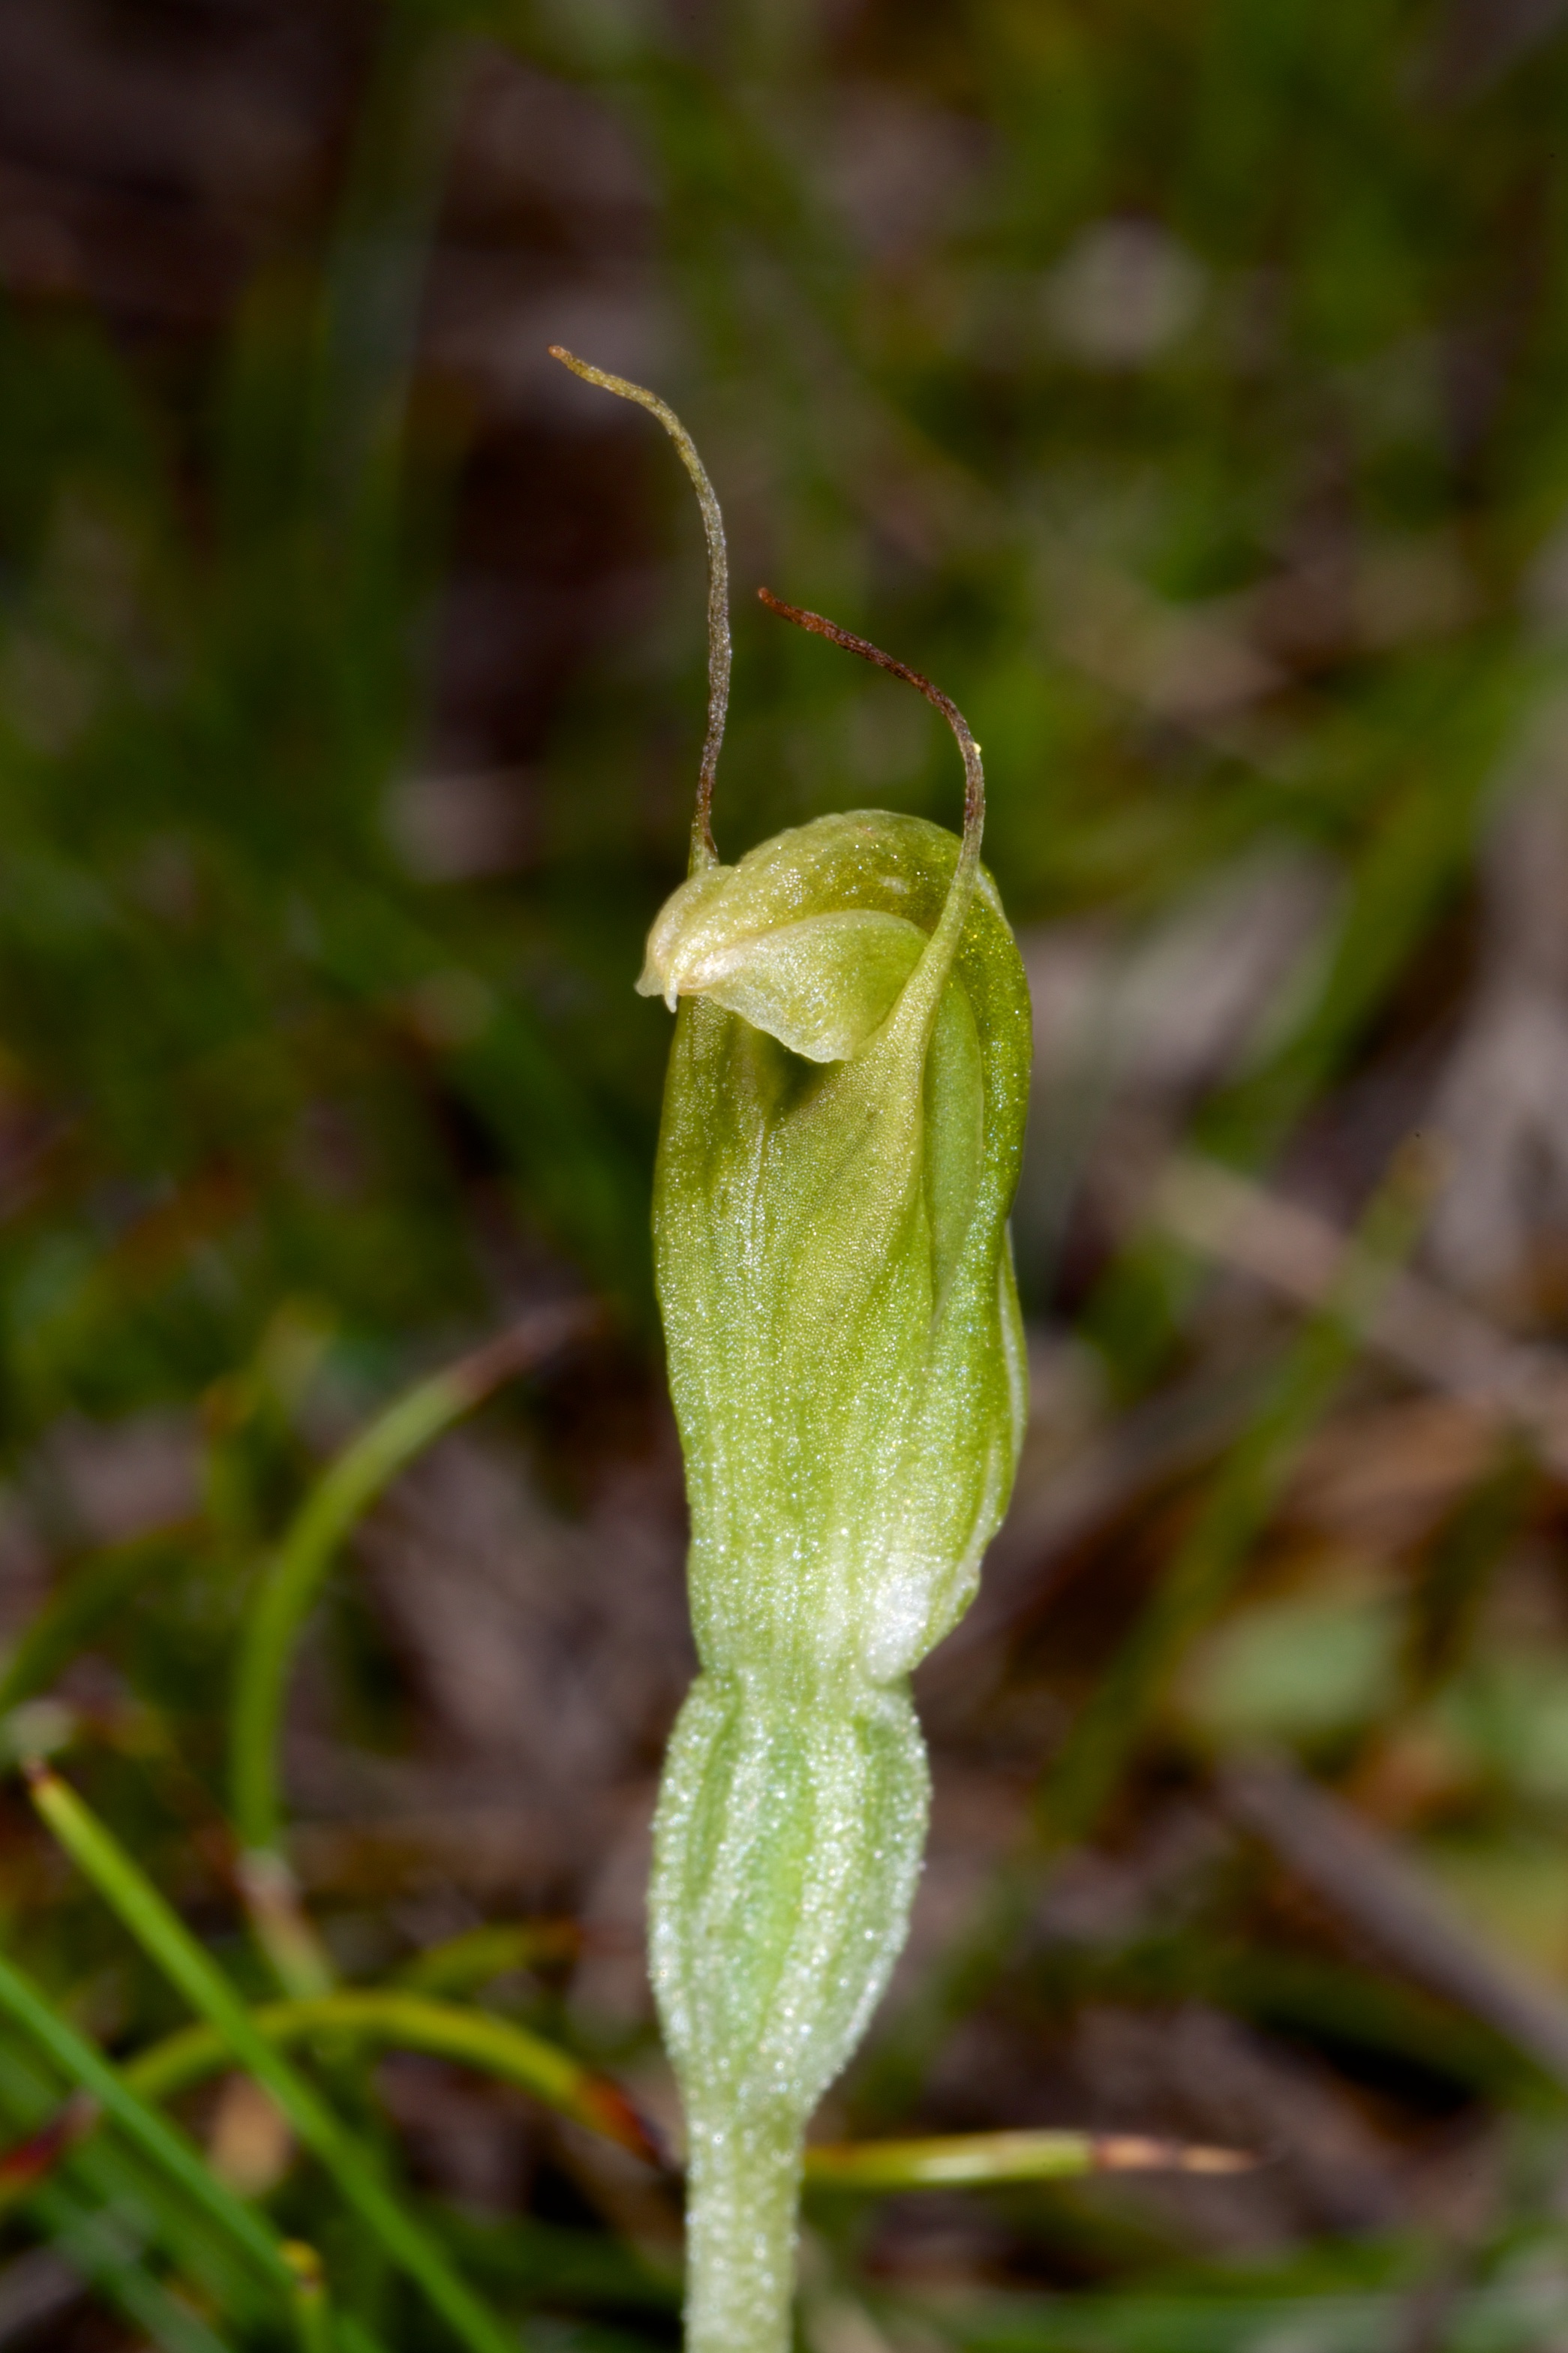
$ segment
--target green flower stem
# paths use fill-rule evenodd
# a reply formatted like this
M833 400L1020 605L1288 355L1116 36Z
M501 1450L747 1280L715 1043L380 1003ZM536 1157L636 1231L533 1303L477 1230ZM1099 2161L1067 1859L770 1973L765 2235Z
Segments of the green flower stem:
M802 2171L801 2130L788 2113L756 2127L742 2116L709 2127L693 2114L688 2189L686 2353L741 2353L741 2348L789 2345L795 2279L795 2249Z
M533 1367L591 1322L591 1310L571 1303L539 1310L486 1347L420 1383L398 1398L348 1445L319 1479L268 1565L250 1604L242 1635L232 1720L230 1762L233 1812L246 1849L275 1853L281 1835L278 1751L288 1675L295 1642L340 1546L355 1523L396 1474L439 1436L505 1381Z
M619 2088L550 2043L505 2020L401 1989L345 1989L313 1999L271 2003L247 2012L250 2027L274 2049L289 2049L322 2034L421 2052L458 2063L519 2088L650 2161L658 2161L649 2136ZM231 2046L217 2027L201 2022L179 2031L137 2056L125 2069L125 2080L144 2100L163 2103L231 2063Z
M514 2337L453 2271L439 2248L384 2186L347 2130L310 2086L257 2028L242 1998L116 1841L68 1785L46 1767L36 1767L29 1777L34 1805L55 1837L163 1972L224 2042L235 2061L270 2094L305 2147L311 2150L397 2265L418 2284L471 2353L517 2353Z
M653 1969L668 2041L682 2085L689 2132L687 2325L688 2353L759 2353L788 2345L796 2214L805 2125L821 2094L853 2049L901 1946L926 1825L925 1757L906 1690L848 1681L791 1688L789 1678L708 1672L692 1686L669 1747L657 1821L651 1906Z

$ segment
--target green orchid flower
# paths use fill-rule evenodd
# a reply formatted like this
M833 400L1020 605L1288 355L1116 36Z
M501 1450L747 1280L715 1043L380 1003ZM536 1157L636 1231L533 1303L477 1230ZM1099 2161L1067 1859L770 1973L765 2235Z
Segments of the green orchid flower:
M581 375L651 409L671 433L698 490L710 542L711 691L689 876L655 921L639 987L677 1011L654 1193L656 1269L691 1514L689 1588L701 1669L672 1735L658 1813L650 1902L652 1972L663 2028L686 2105L689 2147L687 2341L693 2353L780 2353L787 2346L804 2133L814 2106L856 2048L903 1943L926 1831L929 1776L907 1678L966 1608L1012 1486L1026 1406L1024 1353L1006 1223L1022 1156L1030 1018L1023 967L994 887L979 861L984 797L980 754L960 712L931 682L832 623L761 593L772 610L909 681L941 711L956 736L967 778L963 838L911 816L861 810L789 829L726 866L714 847L710 810L729 675L726 570L720 511L689 437L655 396L557 352Z

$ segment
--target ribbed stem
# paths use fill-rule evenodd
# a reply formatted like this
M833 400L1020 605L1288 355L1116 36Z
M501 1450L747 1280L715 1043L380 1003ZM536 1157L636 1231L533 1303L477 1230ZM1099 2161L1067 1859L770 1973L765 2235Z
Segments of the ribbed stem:
M823 2093L853 2052L903 1941L924 1832L928 1786L923 1749L907 1692L901 1688L778 1683L755 1673L700 1675L670 1739L656 1831L650 1913L652 1971L667 2041L686 2103L689 2141L687 2353L787 2353L804 2128Z
M686 2353L787 2353L792 2341L791 2316L802 2150L800 2131L785 2120L772 2130L736 2121L710 2125L692 2119L687 2216Z

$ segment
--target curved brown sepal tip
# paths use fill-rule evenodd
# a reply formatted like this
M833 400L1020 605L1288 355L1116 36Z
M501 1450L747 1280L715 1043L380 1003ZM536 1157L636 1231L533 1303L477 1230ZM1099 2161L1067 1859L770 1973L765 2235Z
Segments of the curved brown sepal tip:
M984 819L984 794L979 748L961 711L953 701L925 675L821 614L786 603L763 585L757 589L758 599L771 613L856 655L914 687L943 716L957 742L965 769L964 834L976 856Z

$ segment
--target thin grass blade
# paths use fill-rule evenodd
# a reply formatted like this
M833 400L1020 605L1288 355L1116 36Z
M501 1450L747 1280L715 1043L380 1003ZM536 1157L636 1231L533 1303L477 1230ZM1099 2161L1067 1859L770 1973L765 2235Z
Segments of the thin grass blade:
M1248 2171L1258 2160L1247 2152L1128 2135L1100 2134L1068 2130L1017 2130L983 2134L817 2146L805 2151L805 2180L815 2188L869 2191L984 2186L1021 2181L1073 2179L1104 2172L1173 2171L1215 2176Z
M291 2295L292 2278L278 2239L264 2221L221 2183L183 2134L154 2110L110 2062L54 2010L46 1998L13 1963L0 1956L0 2008L34 2040L61 2071L236 2243L242 2247L277 2287Z
M420 2223L389 2191L355 2140L309 2084L258 2030L243 1999L133 1862L71 1788L47 1767L37 1767L29 1779L35 1807L61 1845L174 1987L220 2035L236 2061L270 2093L305 2146L311 2150L393 2260L417 2284L471 2353L516 2353L516 2336L466 2286Z
M495 1342L418 1384L396 1399L345 1448L319 1479L270 1562L251 1601L242 1636L231 1725L230 1768L233 1810L243 1844L247 1850L275 1851L281 1830L277 1752L289 1665L298 1634L317 1597L338 1547L363 1514L403 1468L504 1381L531 1368L587 1326L592 1311L571 1303L539 1310Z
M508 2021L402 1989L355 1989L309 2000L269 2004L248 2012L250 2025L273 2049L284 2049L328 2034L421 2052L459 2063L518 2088L650 2162L660 2161L650 2133L619 2087L552 2044ZM166 2039L132 2062L127 2079L146 2100L170 2099L230 2063L231 2045L214 2025L195 2025Z

